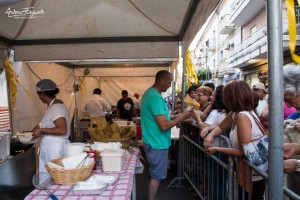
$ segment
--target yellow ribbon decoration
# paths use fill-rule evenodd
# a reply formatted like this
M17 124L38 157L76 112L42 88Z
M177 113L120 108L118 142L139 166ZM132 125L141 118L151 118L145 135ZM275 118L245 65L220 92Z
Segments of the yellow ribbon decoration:
M17 74L13 66L13 65L9 59L5 59L3 63L6 75L6 79L7 79L10 90L11 100L12 111L16 111L16 101L17 101L16 97L17 91L17 87L16 83L21 83L21 82L18 75Z
M290 40L289 41L289 47L292 59L297 63L300 64L300 56L295 53L296 43L296 20L294 6L294 0L286 0L287 11L288 17L288 27ZM298 0L298 6L299 5L300 1Z
M191 53L188 49L186 52L186 60L185 65L186 63L186 67L187 81L186 79L187 88L189 88L192 84L192 82L196 84L198 84L198 79L197 74L194 68L194 66L191 59Z

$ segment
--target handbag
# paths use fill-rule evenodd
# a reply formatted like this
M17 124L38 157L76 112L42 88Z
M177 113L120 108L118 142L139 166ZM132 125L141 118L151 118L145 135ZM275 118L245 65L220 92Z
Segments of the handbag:
M293 120L290 124L291 125L286 126L284 130L284 143L298 143L300 140L300 130L297 126L296 128L296 123L299 123L300 121L298 118L297 120ZM300 159L300 155L296 155L292 158L296 159Z
M249 194L251 195L252 193L252 170L249 166L245 164L239 159L237 159L237 165L238 181L239 185Z
M257 118L250 112L249 112L252 117L255 121L258 126L262 132L263 134L263 136L248 143L242 145L243 152L245 157L252 163L260 169L265 172L267 172L268 168L268 137L263 127Z

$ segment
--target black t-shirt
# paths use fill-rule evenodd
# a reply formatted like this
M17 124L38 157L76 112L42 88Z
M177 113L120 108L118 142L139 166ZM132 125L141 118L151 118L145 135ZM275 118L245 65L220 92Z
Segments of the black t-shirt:
M134 105L133 100L130 98L125 99L121 98L117 103L117 109L119 110L120 114L120 118L122 119L126 119L130 121L132 120L132 118L134 115L133 109Z

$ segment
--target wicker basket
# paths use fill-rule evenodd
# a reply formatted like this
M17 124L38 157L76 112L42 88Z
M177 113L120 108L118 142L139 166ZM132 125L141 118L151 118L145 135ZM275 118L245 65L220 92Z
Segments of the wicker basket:
M47 163L45 166L45 168L46 168L53 179L54 183L57 184L66 185L70 185L74 184L79 181L83 181L87 179L90 175L94 166L95 162L94 161L91 165L84 167L77 168L73 169L57 169L48 167ZM58 158L50 161L58 165L63 166L62 162L60 161L64 158Z
M106 142L104 143L113 142L120 142L122 144L122 148L127 149L128 149L131 143L131 137L127 138L114 139L108 138L107 139L101 138L103 139L98 138L94 138L92 134L91 136L92 140L96 142Z

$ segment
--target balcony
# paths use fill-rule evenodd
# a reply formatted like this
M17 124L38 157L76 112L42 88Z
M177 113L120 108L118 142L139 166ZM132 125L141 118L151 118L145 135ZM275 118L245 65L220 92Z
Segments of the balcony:
M216 50L216 39L214 38L209 38L206 42L206 44L207 50L212 52Z
M216 72L216 77L219 78L223 78L225 76L231 76L235 74L235 69L226 67L224 70L217 73Z
M235 26L232 25L229 20L230 16L230 14L226 14L222 16L220 22L220 33L223 34L228 34L232 33L235 29Z
M246 24L254 18L261 10L265 8L265 0L234 0L231 6L232 12L231 10L232 15L230 16L229 21L236 26L242 26Z
M228 67L240 68L249 65L248 61L255 59L262 59L267 57L266 53L267 51L267 29L266 25L264 25L257 31L238 45L229 51L229 62Z
M289 42L290 38L288 30L283 30L283 50L285 51L289 49ZM296 26L296 47L300 46L300 24L299 22Z

